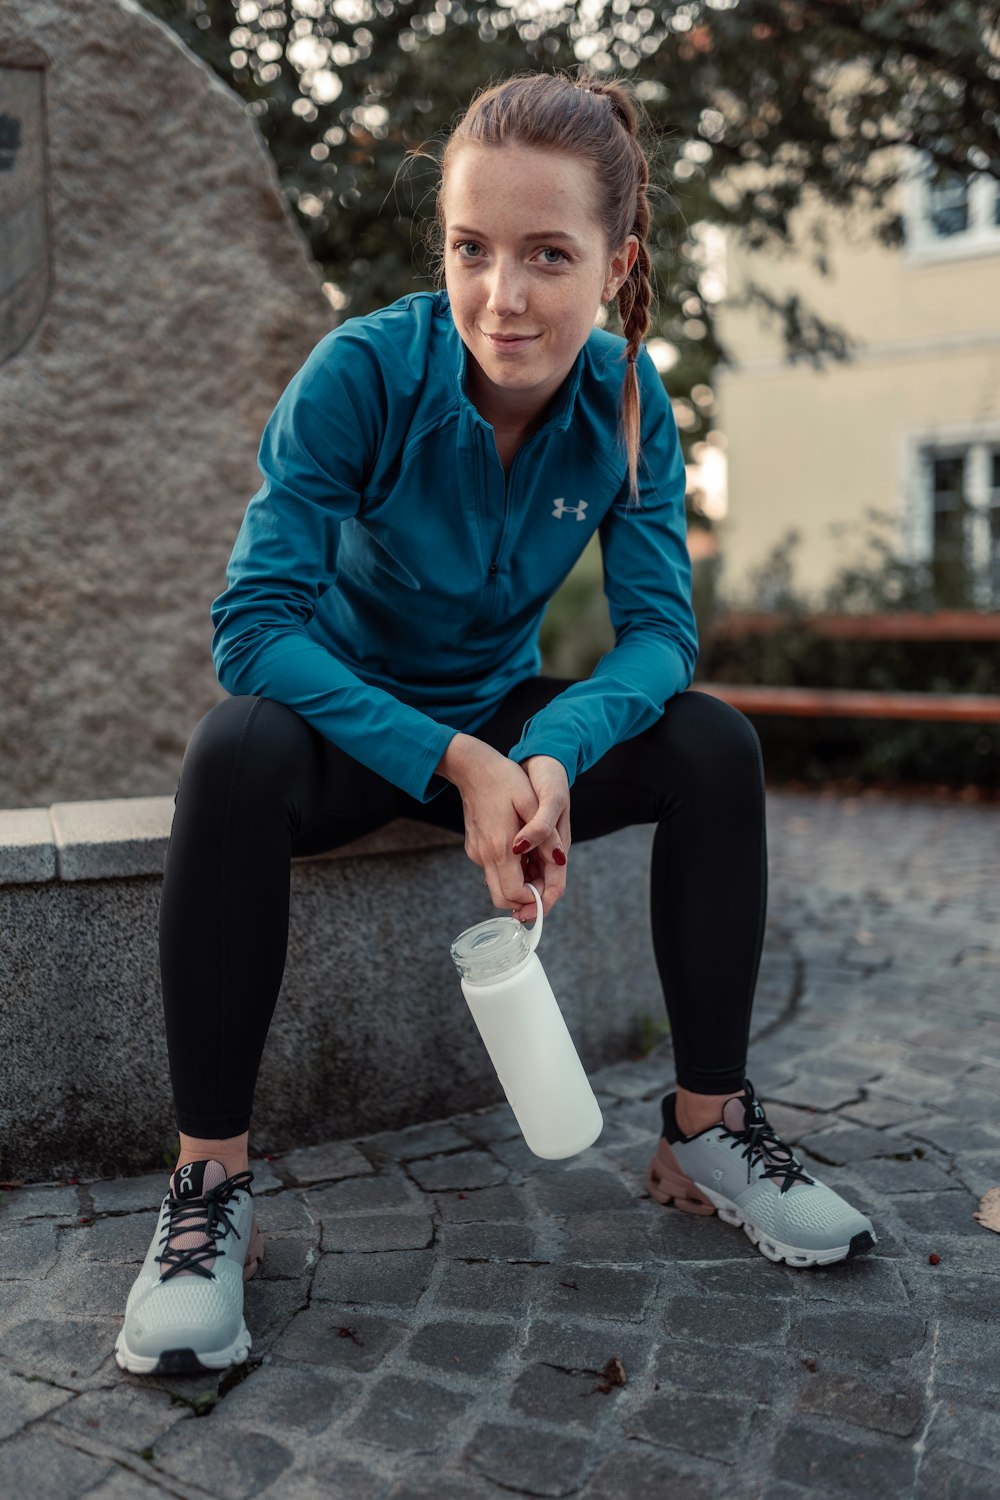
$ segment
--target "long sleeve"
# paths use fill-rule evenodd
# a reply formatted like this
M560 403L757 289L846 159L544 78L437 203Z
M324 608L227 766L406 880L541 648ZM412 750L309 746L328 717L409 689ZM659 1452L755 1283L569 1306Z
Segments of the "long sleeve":
M323 338L284 391L265 428L257 457L264 483L249 503L227 570L228 587L212 604L213 656L220 683L229 693L262 695L291 707L335 745L420 801L428 801L447 785L433 771L456 731L363 680L306 630L320 598L334 580L341 525L359 511L361 493L385 429L385 387L373 348L345 328Z
M520 762L535 754L553 755L566 767L570 784L615 745L636 735L661 718L666 700L690 686L698 653L697 627L691 600L691 566L686 544L685 467L672 406L646 350L636 364L640 380L642 442L639 470L640 509L627 510L627 490L623 491L599 527L605 591L616 642L597 664L589 678L568 687L528 721L509 757Z

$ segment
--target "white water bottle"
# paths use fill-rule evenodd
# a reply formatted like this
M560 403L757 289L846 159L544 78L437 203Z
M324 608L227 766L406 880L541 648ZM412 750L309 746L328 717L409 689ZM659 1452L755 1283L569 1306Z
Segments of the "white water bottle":
M462 977L462 989L471 1012L528 1147L540 1158L559 1159L577 1154L595 1142L603 1127L603 1116L554 995L535 951L543 928L542 902L534 886L530 886L536 900L536 919L530 932L516 918L493 918L463 931L451 946L451 955Z

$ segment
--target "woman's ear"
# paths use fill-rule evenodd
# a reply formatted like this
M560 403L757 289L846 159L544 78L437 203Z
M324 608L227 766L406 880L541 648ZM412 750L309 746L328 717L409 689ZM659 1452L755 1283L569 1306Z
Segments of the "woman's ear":
M605 302L613 299L627 279L635 263L638 251L638 239L634 234L628 236L621 247L611 257L601 301Z

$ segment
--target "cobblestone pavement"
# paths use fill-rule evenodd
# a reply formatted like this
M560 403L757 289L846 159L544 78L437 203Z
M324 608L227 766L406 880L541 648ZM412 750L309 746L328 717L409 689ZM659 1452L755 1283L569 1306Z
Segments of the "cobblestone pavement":
M129 1288L149 1242L166 1175L10 1192L0 1212L0 1494L53 1500L264 1496L278 1500L484 1500L522 1494L593 1500L836 1497L997 1500L1000 1445L999 1238L973 1218L980 1196L1000 1181L999 806L772 792L768 803L771 874L769 921L748 1071L776 1128L812 1170L871 1216L879 1239L872 1254L825 1270L794 1270L769 1263L737 1228L661 1207L644 1194L644 1173L659 1131L658 1098L673 1081L669 1047L594 1075L607 1124L596 1146L565 1163L544 1163L527 1152L507 1105L408 1129L315 1147L251 1165L266 1262L246 1293L252 1359L227 1377L149 1378L122 1375L111 1353Z

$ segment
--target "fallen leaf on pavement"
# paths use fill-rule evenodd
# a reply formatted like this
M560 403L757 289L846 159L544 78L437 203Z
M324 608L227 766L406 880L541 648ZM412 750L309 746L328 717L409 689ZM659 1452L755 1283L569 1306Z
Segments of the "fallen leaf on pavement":
M978 1210L972 1216L983 1226L996 1232L1000 1233L1000 1187L992 1188L981 1198Z

